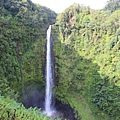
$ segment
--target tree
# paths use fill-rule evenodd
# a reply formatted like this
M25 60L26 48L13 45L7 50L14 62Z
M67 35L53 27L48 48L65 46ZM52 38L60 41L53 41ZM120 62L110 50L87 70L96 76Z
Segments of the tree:
M111 12L111 13L118 9L120 9L120 0L110 0L108 1L107 2L107 3L104 9L106 10L110 10Z

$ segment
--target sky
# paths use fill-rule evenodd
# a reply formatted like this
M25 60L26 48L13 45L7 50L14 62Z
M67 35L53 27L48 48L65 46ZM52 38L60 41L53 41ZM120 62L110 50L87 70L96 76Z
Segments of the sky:
M102 9L103 8L105 4L108 0L32 0L33 3L37 3L41 5L45 6L49 8L57 13L63 12L64 10L72 4L74 3L78 3L86 6L89 6L93 9Z

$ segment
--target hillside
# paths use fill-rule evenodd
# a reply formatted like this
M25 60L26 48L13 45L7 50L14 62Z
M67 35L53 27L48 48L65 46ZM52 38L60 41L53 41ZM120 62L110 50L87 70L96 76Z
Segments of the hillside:
M25 101L26 97L26 89L32 89L31 85L37 84L37 88L41 89L43 90L45 85L44 84L44 80L45 58L45 51L46 35L46 31L49 25L55 23L56 16L57 14L53 11L46 7L32 3L31 0L1 0L0 3L0 95L6 97L10 96L9 97L14 99L17 101L21 102ZM6 99L2 99L4 103L4 101ZM12 110L13 114L14 114L13 108ZM2 109L0 105L0 109Z
M57 16L56 26L57 25L59 26L58 31L59 36L56 42L59 41L55 46L56 66L56 75L58 79L59 79L55 90L56 90L57 98L64 102L69 103L77 110L79 115L81 119L86 120L102 120L100 119L109 120L116 120L120 119L120 78L120 19L120 12L119 8L114 11L110 12L110 10L93 10L88 7L82 6L75 3L68 8L62 13Z
M0 119L4 120L9 119L26 119L30 120L32 119L36 120L41 119L47 120L48 118L41 114L41 112L38 108L44 109L45 89L45 67L46 57L46 33L48 26L52 24L53 51L53 61L55 69L54 72L55 76L54 77L55 86L52 90L55 92L56 108L57 110L59 107L61 114L63 111L65 118L72 120L120 120L120 47L120 9L119 0L109 0L103 10L94 10L88 7L75 3L66 9L63 13L57 14L48 8L31 2L31 0L1 0L0 3Z
M43 75L45 50L46 34L46 30L49 25L55 22L56 14L56 13L45 7L38 5L34 4L29 0L18 1L14 0L7 0L0 4L0 34L0 44L1 42L0 48L0 52L2 53L0 56L1 60L0 65L0 70L1 70L0 74L2 91L1 95L7 94L8 88L6 91L6 86L8 86L14 90L18 92L19 91L20 92L22 88L22 86L28 86L26 85L31 83L29 82L37 82L42 83L43 87Z

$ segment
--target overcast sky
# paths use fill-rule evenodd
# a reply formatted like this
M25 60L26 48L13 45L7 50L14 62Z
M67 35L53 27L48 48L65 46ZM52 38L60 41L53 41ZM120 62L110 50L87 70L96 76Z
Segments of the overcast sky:
M86 5L84 6L89 6L93 9L102 9L103 8L105 4L108 0L32 0L34 4L35 3L39 3L39 4L47 7L51 9L52 10L53 10L57 13L59 13L66 9L68 7L75 2L81 4Z

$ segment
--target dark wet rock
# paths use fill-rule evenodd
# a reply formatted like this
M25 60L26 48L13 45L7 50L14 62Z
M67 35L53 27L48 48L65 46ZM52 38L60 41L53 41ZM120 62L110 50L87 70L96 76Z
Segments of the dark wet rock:
M37 87L33 86L30 87L25 90L24 96L24 100L23 103L26 108L32 107L36 107L41 108L42 111L44 111L45 96L45 92L44 91L40 91ZM69 104L64 104L60 101L56 99L55 100L55 109L57 110L53 111L53 113L49 116L48 114L48 117L53 118L61 118L63 120L67 119L68 120L81 120L77 117L76 119L75 116L77 116L77 112L72 108L71 107Z
M45 95L44 91L40 91L37 87L33 86L31 87L30 87L25 90L24 96L23 99L24 97L23 103L26 108L33 107L33 108L36 107L41 108L42 111L44 108Z

